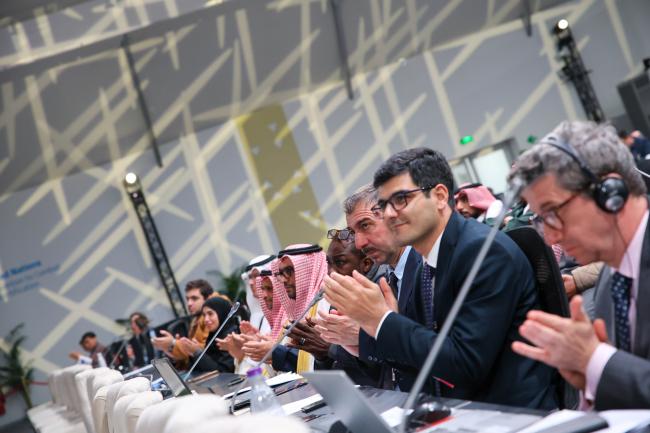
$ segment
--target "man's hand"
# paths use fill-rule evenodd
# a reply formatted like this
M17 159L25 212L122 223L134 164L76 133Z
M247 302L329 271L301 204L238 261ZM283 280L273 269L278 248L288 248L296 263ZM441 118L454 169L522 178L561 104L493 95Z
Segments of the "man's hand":
M330 304L335 306L337 310L358 323L369 335L374 336L380 321L386 312L396 311L397 303L385 279L380 287L356 271L353 271L353 276L344 276L334 272L330 276L326 276L324 281L325 289L325 298Z
M323 359L327 358L330 344L323 340L318 332L313 326L308 323L299 322L288 336L293 340L286 346L295 348L309 352L318 359Z
M329 313L318 311L319 318L315 322L315 330L319 332L322 339L328 343L346 346L358 346L359 324L355 322L347 316L340 315L335 309Z
M242 347L243 353L254 361L257 362L261 361L265 354L270 350L274 343L271 339L264 339L259 340L255 340L251 339L245 342Z
M204 348L194 339L190 340L188 337L183 337L177 340L176 344L182 352L188 356L191 356L198 351L202 350Z
M170 333L164 330L159 330L161 336L153 338L151 340L154 347L159 350L166 352L170 352L172 342L174 338Z
M248 334L252 335L259 334L259 329L254 326L248 321L242 321L240 324L240 332L243 334Z
M566 294L567 294L568 299L572 299L577 293L577 289L574 277L570 274L562 274L562 277Z
M565 318L539 311L532 311L528 313L528 318L520 327L520 334L536 346L517 341L512 344L512 350L519 354L545 363L560 370L564 370L585 375L588 362L603 336L601 330L595 330L605 325L601 322L597 325L591 323L582 308L582 296L575 296L571 301L571 318ZM573 383L583 383L583 379L579 380L567 373Z
M74 359L72 360L78 361L81 356L82 356L81 353L77 352L70 352L69 354L69 358Z

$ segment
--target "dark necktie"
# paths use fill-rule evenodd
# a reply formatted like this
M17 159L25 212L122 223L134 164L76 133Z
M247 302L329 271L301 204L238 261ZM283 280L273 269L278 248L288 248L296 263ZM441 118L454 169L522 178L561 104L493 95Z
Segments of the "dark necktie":
M631 347L630 328L629 318L630 294L632 279L615 271L612 278L613 283L611 289L612 298L614 303L615 321L615 327L617 347L622 350L629 352Z
M432 328L434 323L433 304L433 279L435 276L435 269L424 262L421 277L421 294L424 310L424 323L427 328Z
M388 273L387 281L392 290L393 293L396 299L398 299L399 288L398 285L398 278L393 270Z

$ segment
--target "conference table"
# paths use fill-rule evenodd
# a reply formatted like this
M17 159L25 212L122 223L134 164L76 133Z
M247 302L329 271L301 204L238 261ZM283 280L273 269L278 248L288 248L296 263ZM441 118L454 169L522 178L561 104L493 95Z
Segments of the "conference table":
M219 395L224 395L234 392L242 383L238 381L244 377L229 373L215 373L213 376L201 379L197 378L190 380L190 388L201 393L209 392ZM344 433L348 431L327 405L306 414L299 411L292 415L306 422L312 432ZM543 411L484 403L442 398L441 401L451 408L476 411L490 411L513 415L517 414L530 416L531 421L545 416L547 412ZM375 411L381 413L396 406L401 407L407 399L407 393L368 387L358 387ZM279 404L285 405L304 400L318 393L308 382L307 384L291 390L278 396ZM475 431L484 430L485 425L477 425ZM237 400L246 399L246 393L241 393ZM462 429L468 433L472 430Z

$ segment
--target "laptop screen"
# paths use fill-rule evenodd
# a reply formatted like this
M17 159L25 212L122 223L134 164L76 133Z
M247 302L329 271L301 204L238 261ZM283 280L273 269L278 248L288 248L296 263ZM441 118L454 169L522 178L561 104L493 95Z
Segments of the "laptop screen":
M174 397L176 397L191 394L191 390L190 390L166 357L159 359L154 359L153 364L155 368L171 390Z

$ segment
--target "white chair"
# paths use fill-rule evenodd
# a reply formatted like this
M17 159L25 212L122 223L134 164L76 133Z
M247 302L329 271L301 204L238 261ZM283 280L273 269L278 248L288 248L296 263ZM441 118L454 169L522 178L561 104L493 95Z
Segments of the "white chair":
M152 393L159 395L159 401L162 401L162 396L159 392L149 391L140 392L124 395L119 397L113 408L112 415L112 419L113 431L116 433L125 433L128 431L127 424L126 412L131 403L139 399L144 395L146 399Z
M147 391L136 394L137 397L132 400L128 405L122 418L124 425L124 433L136 433L136 426L139 419L144 410L150 406L161 403L163 399L163 397L161 393L157 391ZM117 419L120 419L119 414ZM122 400L120 398L119 404Z
M206 422L202 422L198 421L192 425L191 433L212 433L216 432L225 433L308 433L309 429L306 424L296 418L288 416L283 417L261 414L257 415L229 416L211 419ZM191 430L174 430L166 429L164 433L186 433Z
M91 401L89 398L89 393L88 389L92 384L92 379L96 376L102 375L110 371L107 367L85 370L79 373L75 377L78 397L80 401L80 407L79 411L86 429L88 433L95 433L92 419L91 406Z
M62 374L57 378L58 388L62 401L66 405L66 410L57 412L55 416L40 420L36 423L31 423L38 433L87 433L80 414L81 408L81 401L77 389L76 380L76 376L90 369L90 365L74 365L69 367L64 368Z
M142 413L137 423L135 433L162 433L166 432L168 424L174 428L181 428L188 424L188 420L194 420L201 419L205 420L217 417L224 416L228 413L228 405L221 397L210 394L199 394L169 399L145 409ZM176 418L172 421L171 417Z
M92 406L91 410L92 414L95 433L108 433L108 420L105 408L108 387L114 384L123 382L123 377L118 371L117 374L108 374L97 376L93 379L92 389L93 395Z
M197 394L183 397L178 399L164 427L163 433L174 432L189 432L193 430L195 426L201 423L200 419L204 422L209 422L214 419L221 418L228 415L228 403L221 397L209 394Z
M115 427L114 406L121 397L128 395L150 390L151 384L149 379L144 377L137 377L118 384L110 385L107 391L105 410L108 418L108 433L116 433Z

